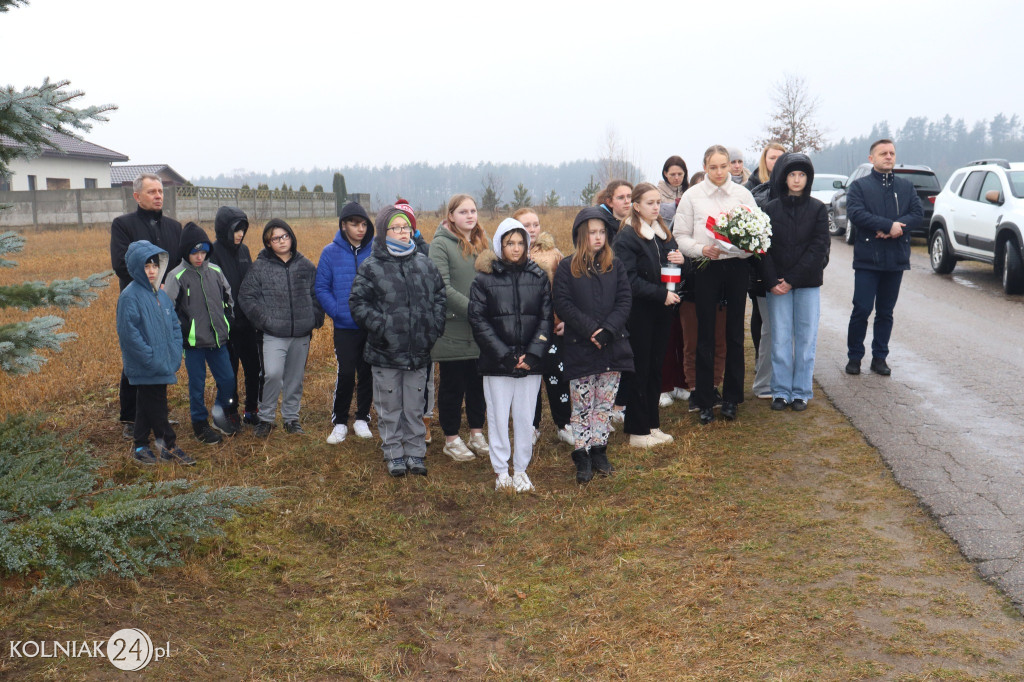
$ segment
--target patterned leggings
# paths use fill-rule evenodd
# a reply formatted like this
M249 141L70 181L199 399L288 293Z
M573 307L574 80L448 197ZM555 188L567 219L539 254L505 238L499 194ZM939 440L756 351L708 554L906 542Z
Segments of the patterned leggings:
M609 413L613 404L620 378L620 372L608 372L570 380L570 388L572 409L570 422L574 436L576 451L606 444L610 431L610 420Z

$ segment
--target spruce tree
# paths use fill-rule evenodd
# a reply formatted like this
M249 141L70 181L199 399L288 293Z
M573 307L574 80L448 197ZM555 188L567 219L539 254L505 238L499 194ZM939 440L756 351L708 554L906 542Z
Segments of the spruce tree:
M347 198L347 192L344 175L339 172L335 172L333 179L333 184L332 189L335 194L336 210L338 216L340 217L342 209L346 202Z

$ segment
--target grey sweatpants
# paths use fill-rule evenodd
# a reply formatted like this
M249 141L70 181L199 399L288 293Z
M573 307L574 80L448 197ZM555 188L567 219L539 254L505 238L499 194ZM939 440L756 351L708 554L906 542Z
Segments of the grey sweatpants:
M372 370L374 397L374 404L378 417L378 427L385 459L400 459L404 457L426 457L426 431L423 421L427 368L407 370L377 367L373 366Z
M275 337L264 333L260 353L262 376L258 413L260 421L273 423L276 418L278 398L281 397L281 409L282 417L285 422L298 421L303 388L304 374L311 337Z
M762 334L759 347L759 351L755 365L755 374L752 387L753 395L771 394L771 380L772 376L771 359L771 353L772 343L770 317L766 297L757 297L757 306L762 318Z
M509 460L512 460L514 474L525 472L532 458L533 450L533 421L542 375L529 375L525 377L483 376L483 385L487 411L489 451L492 467L496 474L508 473ZM509 441L509 418L511 414L514 442Z

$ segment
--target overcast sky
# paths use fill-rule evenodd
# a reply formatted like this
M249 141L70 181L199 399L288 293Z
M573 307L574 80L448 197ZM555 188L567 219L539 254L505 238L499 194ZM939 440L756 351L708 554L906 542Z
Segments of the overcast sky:
M657 179L664 157L680 153L695 170L707 145L719 143L750 149L769 116L771 87L788 73L801 76L821 101L818 120L834 140L867 133L874 122L887 119L895 129L910 116L988 118L999 112L1024 114L1020 62L1024 5L1018 1L753 2L737 1L619 3L601 2L329 2L306 0L177 0L173 2L35 0L0 16L5 57L0 84L37 85L46 77L69 80L86 94L83 104L117 103L109 123L97 125L86 139L128 155L133 163L167 163L189 178L242 169L264 171L344 165L497 161L557 162L599 156L609 130L614 130L646 173Z

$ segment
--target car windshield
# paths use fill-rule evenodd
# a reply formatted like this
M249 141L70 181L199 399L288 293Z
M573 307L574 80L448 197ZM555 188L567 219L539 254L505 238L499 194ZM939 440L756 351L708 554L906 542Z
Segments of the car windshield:
M1006 175L1007 175L1013 195L1018 198L1024 198L1024 171L1008 171Z
M896 173L910 180L917 189L928 189L941 190L937 176L931 173L908 171L903 171L896 169Z
M833 185L834 180L843 180L843 176L816 176L813 181L811 189L813 191L835 191L835 187Z

